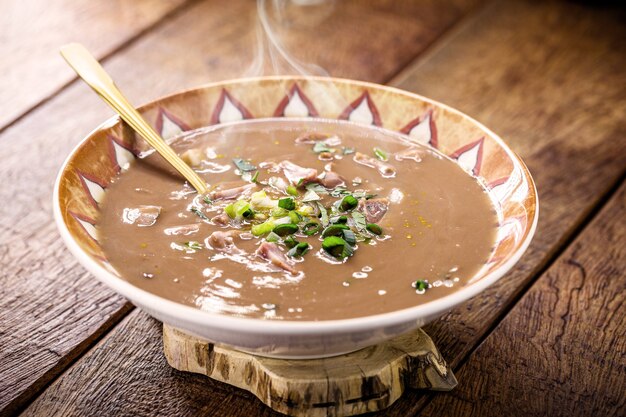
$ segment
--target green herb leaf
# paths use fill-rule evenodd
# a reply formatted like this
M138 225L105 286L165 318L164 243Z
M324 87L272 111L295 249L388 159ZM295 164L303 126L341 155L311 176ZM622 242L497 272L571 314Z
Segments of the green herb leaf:
M287 198L283 198L279 199L278 203L278 207L288 210L294 210L296 206L295 203L294 199L291 197L285 197Z
M309 243L304 242L300 243L299 243L288 251L286 255L293 257L298 257L302 256L307 252L309 251L310 247Z
M343 215L339 215L341 216L334 216L330 218L330 222L333 223L342 224L346 224L348 220L347 216Z
M183 243L184 246L195 251L197 251L203 249L203 245L196 241L189 241Z
M323 206L321 202L316 202L318 208L320 212L320 218L321 222L324 227L328 226L329 222L329 219L327 209Z
M302 202L304 202L317 201L321 199L319 195L313 190L307 190L302 200Z
M282 224L275 227L274 226L273 232L282 237L295 233L298 231L298 226L294 224L288 223L286 224Z
M370 223L366 225L366 229L370 232L376 235L380 235L383 233L382 229L379 225L372 223Z
M379 148L375 147L373 150L374 153L377 158L382 161L388 161L388 153Z
M292 236L294 235L289 235L282 240L287 247L292 248L300 243Z
M213 201L206 195L202 197L202 200L207 204L212 205L213 203Z
M206 221L209 221L209 218L199 209L195 207L190 208L191 213L192 212L202 219Z
M346 187L341 186L337 186L328 193L331 195L331 196L336 198L349 194L349 192Z
M365 217L361 212L357 211L353 211L351 214L353 220L355 224L356 229L360 232L362 233L366 231L367 222Z
M306 187L305 187L307 191L313 191L317 193L318 194L328 194L328 190L326 188L321 185L317 183L311 183L306 185Z
M355 148L345 147L343 147L343 155L347 155L355 153Z
M252 177L250 181L253 183L257 183L258 181L259 171L257 170Z
M354 196L350 195L346 195L342 200L340 205L339 208L344 211L349 211L357 207L358 203L358 201Z
M245 172L253 171L257 169L257 167L252 164L248 161L240 158L235 158L232 160L235 165L242 173Z

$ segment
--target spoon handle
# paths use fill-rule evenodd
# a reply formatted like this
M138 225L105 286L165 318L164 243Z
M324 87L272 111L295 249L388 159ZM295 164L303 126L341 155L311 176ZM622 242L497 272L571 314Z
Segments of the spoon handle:
M59 52L67 62L86 83L118 113L124 121L128 124L138 133L180 173L184 176L191 185L196 189L198 193L203 194L207 192L207 185L175 152L145 120L129 102L116 86L110 76L85 47L77 43L72 43L62 47Z

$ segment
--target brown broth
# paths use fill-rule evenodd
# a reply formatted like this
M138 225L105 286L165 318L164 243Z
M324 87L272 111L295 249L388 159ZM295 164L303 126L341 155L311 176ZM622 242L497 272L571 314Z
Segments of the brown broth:
M334 147L340 155L344 146L372 156L374 146L385 150L397 175L385 179L376 169L353 162L354 153L333 161L333 171L346 178L349 191L362 190L384 197L403 195L401 202L390 202L388 211L379 223L383 230L383 236L372 238L369 244L359 242L353 256L342 262L330 262L321 247L320 235L296 238L311 244L312 249L301 258L291 261L298 273L292 275L254 254L263 239L234 237L235 248L219 251L205 247L204 241L213 231L234 229L207 223L188 209L194 203L210 218L222 213L225 205L234 201L215 201L210 205L202 203L195 192L171 171L159 155L152 154L137 161L108 187L97 228L102 246L112 266L130 283L159 296L208 311L238 316L290 320L326 320L359 317L407 308L431 301L456 291L470 280L486 262L494 244L498 220L488 195L478 181L449 159L387 131L345 122L271 119L241 123L186 135L173 143L178 151L209 148L209 157L196 168L212 189L224 189L245 184L232 162L233 158L250 159L252 163L288 161L323 172L328 161L322 161L309 144L296 144L294 138L312 132L338 136L342 143ZM124 209L150 205L162 207L155 224L146 228L123 222ZM167 235L165 230L182 225L197 225L197 231L187 235ZM396 153L418 148L421 160L396 160ZM422 294L415 292L414 281L428 280L430 287ZM282 177L281 173L268 173L266 169L259 169L259 181L267 181L270 176ZM196 250L180 250L185 241L197 241L201 246ZM338 199L323 195L326 205ZM351 182L358 177L363 181L359 186Z

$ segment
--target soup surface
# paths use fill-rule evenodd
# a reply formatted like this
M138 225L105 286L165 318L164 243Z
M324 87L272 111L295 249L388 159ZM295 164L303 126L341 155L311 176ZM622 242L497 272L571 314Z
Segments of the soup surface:
M208 183L212 191L201 197L177 175L157 153L140 158L108 187L97 228L104 251L113 267L130 283L159 296L211 312L247 317L290 320L324 320L352 318L404 309L442 297L459 289L485 264L493 248L498 221L493 205L481 184L446 157L385 130L345 122L314 120L265 119L194 132L174 141L173 146Z

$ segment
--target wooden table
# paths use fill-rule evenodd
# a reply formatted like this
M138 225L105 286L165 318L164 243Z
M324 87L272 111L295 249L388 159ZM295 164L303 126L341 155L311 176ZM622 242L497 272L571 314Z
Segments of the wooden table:
M626 416L626 189L624 182L626 156L626 13L612 6L562 2L456 0L386 1L337 1L333 15L318 26L295 28L284 44L302 60L317 63L333 75L389 84L443 101L475 117L501 135L527 163L537 182L541 205L539 227L531 247L515 269L494 286L425 328L454 368L460 385L451 393L409 392L383 414L392 416L533 415ZM212 1L162 0L87 2L76 0L4 1L0 21L0 110L0 213L0 415L204 415L231 416L276 415L248 393L201 377L177 372L167 365L162 353L160 324L102 285L80 267L61 242L51 216L51 193L54 177L64 157L83 136L112 113L74 76L57 54L58 46L73 39L85 43L103 62L135 104L209 81L241 76L253 59L255 3L247 0Z

